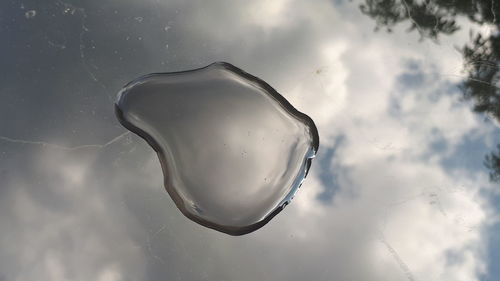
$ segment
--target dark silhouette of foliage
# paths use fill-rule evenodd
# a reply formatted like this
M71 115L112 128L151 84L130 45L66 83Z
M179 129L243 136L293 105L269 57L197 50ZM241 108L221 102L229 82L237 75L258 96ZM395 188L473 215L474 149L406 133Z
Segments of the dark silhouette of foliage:
M500 182L500 144L496 146L498 147L496 152L492 152L488 155L485 158L485 166L490 169L490 179L493 181Z
M408 31L418 31L422 40L428 38L437 42L441 34L448 35L454 33L462 27L458 25L457 17L464 17L473 23L490 26L492 31L488 37L471 31L471 42L461 48L465 68L467 76L460 85L464 99L473 101L473 110L478 113L486 115L495 119L500 123L500 92L498 86L500 79L500 28L498 14L500 17L500 4L493 0L365 0L364 4L360 5L361 12L376 20L376 30L383 28L390 32L397 25L403 22L410 22L411 26ZM497 152L493 152L485 157L485 165L490 171L491 180L500 182L500 144Z
M437 38L439 33L450 34L458 30L459 28L456 23L453 15L455 12L449 9L440 8L434 1L424 1L420 3L410 0L366 0L365 4L361 5L360 8L363 13L375 19L377 26L376 28L384 27L390 32L395 25L410 20L411 24L409 31L417 30L422 37Z
M410 31L417 29L421 36L436 39L439 34L451 34L460 28L456 21L456 16L465 16L471 21L480 24L497 24L496 14L500 11L500 3L496 4L495 0L422 0L418 1L412 0L365 0L365 4L360 5L360 11L376 20L377 28L384 27L390 31L394 26L402 22L411 21Z
M500 92L497 86L500 76L499 68L500 56L500 36L492 36L485 38L479 34L473 39L472 44L464 46L462 52L466 69L468 73L468 79L462 82L461 87L465 98L474 100L474 111L487 114L495 118L500 121Z

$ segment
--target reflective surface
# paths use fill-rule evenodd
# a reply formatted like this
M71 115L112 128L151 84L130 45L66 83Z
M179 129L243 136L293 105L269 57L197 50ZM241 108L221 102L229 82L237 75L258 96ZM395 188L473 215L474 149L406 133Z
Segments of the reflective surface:
M370 1L147 1L116 0L90 1L0 1L0 83L0 280L362 280L469 280L495 281L500 276L499 185L495 180L495 158L500 137L497 114L498 24L499 1L387 1L383 9L360 9L360 5L370 6ZM321 147L305 181L292 203L263 228L244 236L234 237L200 226L183 216L165 191L158 155L145 141L124 129L114 117L115 94L128 82L147 73L168 72L203 67L215 61L227 61L268 82L294 106L311 117L321 133ZM443 29L436 19L452 21L459 28Z
M165 188L180 210L189 218L205 226L233 235L247 234L263 226L288 204L302 183L318 149L319 137L313 121L307 116L299 112L268 84L261 80L228 63L218 62L203 68L181 72L152 74L141 77L131 82L120 91L116 104L116 115L123 125L143 138L156 150L163 170Z

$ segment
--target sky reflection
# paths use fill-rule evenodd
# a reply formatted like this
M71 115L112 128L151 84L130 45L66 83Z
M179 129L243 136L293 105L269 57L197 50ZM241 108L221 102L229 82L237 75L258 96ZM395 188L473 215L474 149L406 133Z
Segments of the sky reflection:
M5 1L0 4L0 32L5 41L1 46L0 163L0 254L0 280L393 280L493 280L500 267L493 262L498 255L498 211L494 201L498 196L498 183L492 182L483 162L486 154L495 151L499 138L497 121L472 111L474 100L464 101L460 86L468 75L463 66L463 54L456 47L470 43L469 27L483 34L492 34L492 26L459 18L460 30L439 36L439 42L422 39L418 31L406 32L413 22L404 18L391 32L372 32L377 23L359 10L360 2L304 1L191 2L154 0L143 2L114 0L85 3L74 1ZM129 80L147 73L185 70L207 65L214 61L228 61L269 82L299 110L308 114L315 121L322 139L320 154L293 202L271 222L257 232L241 237L231 237L197 225L182 216L163 188L161 169L154 151L138 137L126 133L114 116L113 105L116 93ZM29 9L37 12L32 18L24 16Z

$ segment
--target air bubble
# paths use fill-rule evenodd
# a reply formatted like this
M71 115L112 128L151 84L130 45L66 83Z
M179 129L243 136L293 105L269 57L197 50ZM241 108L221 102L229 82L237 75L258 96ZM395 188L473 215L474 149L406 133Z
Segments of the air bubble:
M157 153L163 170L165 188L181 212L190 219L204 226L232 235L241 235L257 230L268 222L290 202L306 176L319 145L319 136L313 121L306 115L298 111L268 84L230 64L218 62L199 69L179 72L152 74L141 77L131 82L120 91L115 107L117 116L121 124L147 141Z
M36 10L30 10L25 12L25 16L27 19L31 19L35 17L36 15Z

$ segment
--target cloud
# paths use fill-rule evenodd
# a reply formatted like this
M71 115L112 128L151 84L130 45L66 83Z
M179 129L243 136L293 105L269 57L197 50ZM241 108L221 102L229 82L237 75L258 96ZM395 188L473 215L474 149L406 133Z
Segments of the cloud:
M491 137L492 129L471 112L467 104L458 100L459 92L449 85L460 80L461 57L451 46L467 40L466 32L447 38L446 44L418 43L418 37L396 30L394 34L372 33L374 23L359 13L355 4L334 5L329 1L290 1L255 1L235 4L219 1L185 3L180 1L162 2L153 1L139 6L133 1L109 1L85 8L87 18L83 44L78 36L69 38L67 52L72 52L80 73L75 79L83 89L94 89L84 95L112 111L103 88L85 74L79 51L80 43L85 45L85 60L97 66L94 73L111 93L129 80L147 72L169 71L201 66L216 60L226 60L266 80L295 105L314 119L319 129L321 140L320 154L335 149L321 166L314 161L312 171L290 206L259 231L242 237L230 237L197 225L182 216L163 189L161 171L155 153L138 137L124 138L108 146L69 151L27 144L2 142L6 150L0 169L8 174L1 179L0 220L4 226L0 234L0 280L260 280L480 280L480 275L486 272L487 227L496 215L484 193L492 188L485 172L466 173L460 167L446 168L441 160L455 152L469 135L479 139ZM64 119L66 115L76 117L78 97L61 101L56 99L50 118L39 120L41 129L31 135L42 140L60 140L62 133L51 130L48 120ZM97 118L67 141L78 143L78 135L100 143L121 132L115 121L99 123ZM63 132L68 132L87 117L84 113L72 123L56 122ZM334 185L337 192L327 200L319 201L318 197ZM63 78L52 75L44 78L49 85L61 84ZM37 100L34 96L22 110L28 115L30 106L37 107ZM438 152L433 144L438 139L446 144L446 149ZM408 60L419 66L409 77ZM65 15L81 23L82 14ZM81 24L76 24L71 29L78 34L82 33ZM26 132L20 126L11 132ZM333 179L321 175L335 173ZM39 12L36 19L49 15Z

